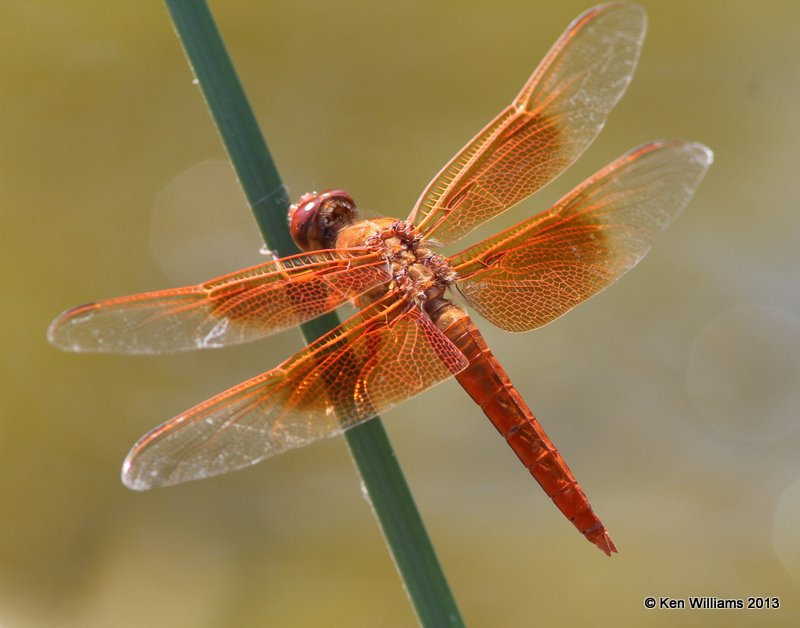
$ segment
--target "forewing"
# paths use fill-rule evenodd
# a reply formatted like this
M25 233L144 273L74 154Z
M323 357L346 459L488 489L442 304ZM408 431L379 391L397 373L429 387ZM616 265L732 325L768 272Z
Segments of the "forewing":
M133 448L124 462L122 477L125 484L134 490L143 490L216 475L244 467L281 452L338 434L419 393L466 367L466 359L425 314L390 295L353 316L340 326L276 368L229 390L173 418L144 436Z
M48 338L52 344L66 351L120 353L158 353L227 346L257 339L286 329L330 311L372 287L389 280L385 263L379 256L363 249L343 249L297 255L275 260L198 285L104 300L75 307L63 313L52 322L48 330Z
M576 160L603 127L608 114L624 92L633 74L646 28L646 18L642 8L632 4L606 4L589 10L576 19L554 45L513 102L457 154L430 183L418 201L409 218L425 236L446 244L454 242L483 222L506 210L544 186Z
M519 332L545 325L612 283L633 266L645 255L654 240L686 206L712 161L712 152L701 144L682 142L659 142L641 146L622 156L579 186L549 210L484 241L450 259L460 278L458 285L461 292L479 313L502 329Z

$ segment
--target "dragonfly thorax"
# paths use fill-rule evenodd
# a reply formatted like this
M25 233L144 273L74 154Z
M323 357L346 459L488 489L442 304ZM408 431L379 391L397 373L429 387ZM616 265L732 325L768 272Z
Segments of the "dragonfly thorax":
M384 227L365 239L365 244L380 252L388 264L392 278L392 283L412 301L419 304L441 296L447 287L455 281L457 275L444 256L435 253L424 245L422 238L411 223L399 220L383 219Z

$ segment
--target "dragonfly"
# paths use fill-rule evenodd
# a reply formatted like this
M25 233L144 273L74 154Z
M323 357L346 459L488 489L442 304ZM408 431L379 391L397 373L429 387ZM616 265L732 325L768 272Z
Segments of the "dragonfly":
M587 10L566 29L512 102L456 154L429 183L405 220L388 217L361 218L351 195L339 189L305 194L289 208L289 229L301 252L195 285L97 301L66 310L49 325L49 342L66 351L154 354L231 346L286 330L351 302L359 309L347 320L278 366L209 399L152 429L134 445L124 462L121 480L132 490L145 490L209 477L249 466L278 453L344 432L453 376L490 420L557 507L586 538L609 556L618 549L575 477L489 347L460 300L502 330L519 333L546 325L609 285L638 263L654 241L686 206L712 161L712 152L702 144L686 141L656 141L636 147L597 172L547 210L451 255L441 252L476 228L530 196L570 166L595 138L632 78L646 29L646 13L636 4L606 4Z

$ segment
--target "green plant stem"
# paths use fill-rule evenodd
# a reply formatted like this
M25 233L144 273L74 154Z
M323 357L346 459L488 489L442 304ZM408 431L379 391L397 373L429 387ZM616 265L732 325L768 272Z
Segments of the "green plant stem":
M288 231L286 217L290 201L205 0L165 0L175 27L267 245L283 256L297 251ZM462 620L418 511L380 419L376 418L345 433L352 456L357 466L401 577L422 625L427 626L463 626ZM328 314L302 326L303 335L309 343L339 324L335 314Z

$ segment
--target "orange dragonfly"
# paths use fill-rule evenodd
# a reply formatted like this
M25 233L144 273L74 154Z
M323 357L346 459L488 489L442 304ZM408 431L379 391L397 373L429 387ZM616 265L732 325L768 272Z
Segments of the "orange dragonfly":
M274 260L198 285L105 300L72 308L53 320L48 332L49 342L66 351L155 353L221 347L254 340L300 324L351 301L361 308L354 316L277 367L193 407L150 431L135 444L123 464L122 480L130 489L143 490L217 475L253 464L271 456L342 432L453 376L478 404L551 499L584 536L608 555L617 550L581 487L465 311L446 296L452 287L482 316L506 331L521 332L545 325L609 285L635 265L688 202L712 160L712 151L700 144L682 141L654 142L635 148L592 176L548 210L451 256L437 251L531 195L568 167L592 142L632 77L647 23L643 9L633 4L608 4L584 12L561 36L512 103L472 139L427 186L406 221L392 218L358 219L354 200L341 189L303 195L289 210L291 234L304 253Z

